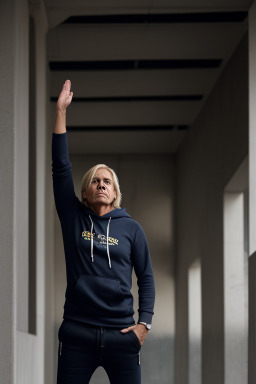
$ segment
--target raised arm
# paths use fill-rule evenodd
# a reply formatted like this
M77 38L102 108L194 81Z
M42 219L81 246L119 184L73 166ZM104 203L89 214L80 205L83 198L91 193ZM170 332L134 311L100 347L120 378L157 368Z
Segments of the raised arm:
M53 188L56 208L59 218L62 223L71 221L75 209L75 205L77 198L75 194L72 175L72 166L69 159L68 150L68 143L66 127L66 110L72 100L73 92L70 92L71 84L70 80L66 80L64 84L56 105L56 117L54 130L52 136L52 168Z

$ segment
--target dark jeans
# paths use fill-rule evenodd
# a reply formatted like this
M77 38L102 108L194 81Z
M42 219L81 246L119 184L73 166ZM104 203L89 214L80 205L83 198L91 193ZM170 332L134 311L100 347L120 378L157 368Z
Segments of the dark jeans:
M57 384L88 384L95 370L100 366L104 368L109 378L111 384L141 384L141 375L140 354L141 344L136 334L132 331L125 333L121 333L120 330L127 327L119 328L112 328L89 325L74 321L64 319L59 329L58 336L59 341L58 356L58 361Z

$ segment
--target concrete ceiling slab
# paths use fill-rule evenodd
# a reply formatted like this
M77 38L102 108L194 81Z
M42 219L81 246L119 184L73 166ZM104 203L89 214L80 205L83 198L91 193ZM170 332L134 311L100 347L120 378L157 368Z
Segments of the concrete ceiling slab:
M221 16L218 21L205 22L212 18L210 12L226 12L247 11L252 1L243 0L209 1L169 1L165 0L113 1L73 1L45 0L46 10L50 27L47 37L47 50L50 72L50 94L53 110L64 81L71 79L74 98L67 115L67 124L69 128L70 148L71 153L94 153L98 151L109 153L175 153L187 132L173 129L168 130L168 126L190 126L194 123L216 82L239 43L247 31L247 19L224 21ZM81 24L76 18L74 24L58 24L72 16L98 15L169 14L178 12L191 14L190 22L168 22L163 17L163 23L147 23L120 22L114 23L105 18L103 22L91 22ZM222 63L211 68L199 67L185 67L165 68L139 69L140 60L152 60L156 63L171 59L175 62L200 62L207 59ZM112 69L96 69L96 64L116 62ZM125 60L135 63L131 69L122 69L117 66ZM205 21L194 15L204 12ZM87 148L86 142L91 142L91 148ZM163 96L168 96L170 100L162 100ZM84 69L79 68L80 63L84 64ZM166 125L166 131L159 128ZM88 68L89 63L93 63L92 68ZM118 131L109 129L119 127ZM97 143L97 151L93 148ZM77 70L72 69L78 65ZM130 127L130 131L124 127Z
M185 135L185 132L176 130L170 131L163 131L159 130L158 132L146 131L140 131L132 132L122 131L114 132L109 131L91 132L68 132L69 154L92 154L96 153L107 154L149 154L175 153L179 147Z

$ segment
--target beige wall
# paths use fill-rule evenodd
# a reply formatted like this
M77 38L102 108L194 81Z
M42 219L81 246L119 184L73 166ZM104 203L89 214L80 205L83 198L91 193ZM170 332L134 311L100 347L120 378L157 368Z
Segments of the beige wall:
M247 155L248 149L248 65L247 37L245 37L228 64L208 99L202 112L193 127L191 127L178 153L177 160L177 225L178 237L177 241L176 300L176 362L175 366L176 374L176 384L188 384L188 296L187 275L189 267L195 259L200 259L202 271L202 384L222 384L224 380L224 344L223 277L223 194L226 184Z

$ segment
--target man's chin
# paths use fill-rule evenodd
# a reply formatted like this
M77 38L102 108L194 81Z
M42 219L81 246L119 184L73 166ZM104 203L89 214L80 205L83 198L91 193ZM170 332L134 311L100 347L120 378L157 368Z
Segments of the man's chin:
M94 203L103 203L108 205L109 204L110 204L107 198L108 197L102 196L97 196L94 201Z

